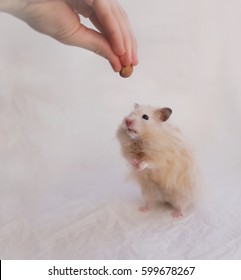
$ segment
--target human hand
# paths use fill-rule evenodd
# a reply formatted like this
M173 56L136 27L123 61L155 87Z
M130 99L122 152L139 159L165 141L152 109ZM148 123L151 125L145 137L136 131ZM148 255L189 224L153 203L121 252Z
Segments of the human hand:
M34 29L42 33L50 36L65 44L76 46L90 50L97 54L101 55L109 61L114 71L119 72L123 66L131 65L135 66L138 62L136 41L127 16L125 12L115 0L22 0L22 4L21 9L12 11L12 14L28 23ZM98 31L87 27L82 24L79 14L89 19Z

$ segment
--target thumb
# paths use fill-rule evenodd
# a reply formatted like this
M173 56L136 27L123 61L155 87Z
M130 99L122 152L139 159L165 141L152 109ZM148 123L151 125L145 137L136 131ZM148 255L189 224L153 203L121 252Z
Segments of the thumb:
M110 63L112 67L115 72L119 72L121 70L122 66L119 57L114 53L107 40L102 34L92 29L88 28L81 24L80 24L78 29L73 33L67 37L66 38L62 38L61 41L65 44L71 45L83 48L91 51L107 59Z

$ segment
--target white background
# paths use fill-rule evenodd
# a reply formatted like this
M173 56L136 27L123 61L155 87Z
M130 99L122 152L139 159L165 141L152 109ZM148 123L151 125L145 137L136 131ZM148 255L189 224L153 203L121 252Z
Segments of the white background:
M241 81L240 76L241 54L241 3L237 0L206 0L119 1L128 13L138 41L140 62L130 79L123 79L113 72L105 60L87 51L61 44L51 38L35 32L23 22L7 14L0 14L0 259L240 259L241 255L241 202ZM122 119L132 108L134 102L159 106L168 106L173 109L172 122L179 126L194 149L202 175L201 192L196 207L179 220L172 219L169 209L161 208L146 214L139 213L138 208L142 201L138 186L125 179L128 169L120 154L115 132Z

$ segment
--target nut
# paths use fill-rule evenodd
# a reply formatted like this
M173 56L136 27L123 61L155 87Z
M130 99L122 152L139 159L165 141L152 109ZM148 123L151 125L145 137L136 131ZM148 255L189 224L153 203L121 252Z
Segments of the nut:
M127 66L123 66L120 72L119 73L121 77L126 78L130 76L131 76L132 72L133 72L133 68L132 64L131 64Z

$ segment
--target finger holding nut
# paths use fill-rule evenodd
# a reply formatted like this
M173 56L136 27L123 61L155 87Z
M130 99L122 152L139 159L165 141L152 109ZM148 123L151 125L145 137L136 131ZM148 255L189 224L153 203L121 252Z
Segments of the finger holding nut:
M121 77L125 78L130 77L133 71L133 67L131 63L130 65L126 66L123 66L119 73Z

